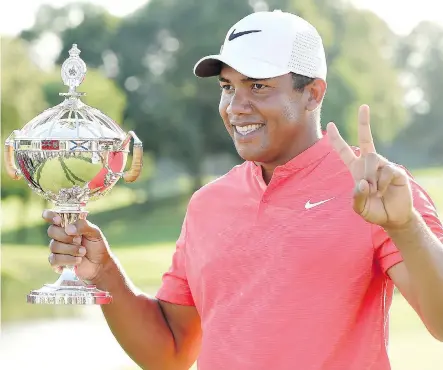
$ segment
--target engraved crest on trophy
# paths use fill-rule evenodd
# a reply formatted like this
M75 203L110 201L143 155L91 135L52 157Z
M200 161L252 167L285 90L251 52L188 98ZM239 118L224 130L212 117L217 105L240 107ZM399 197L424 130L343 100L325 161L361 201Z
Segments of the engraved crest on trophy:
M65 98L61 103L44 111L29 122L20 130L15 130L5 141L5 168L9 176L16 180L25 179L32 190L54 204L54 211L61 215L64 227L80 218L86 218L87 214L86 206L89 202L105 196L122 177L125 182L134 182L139 176L142 169L143 150L142 143L132 131L124 132L120 126L102 112L82 102L80 97L86 94L76 91L83 81L87 72L86 64L80 57L80 51L74 43L61 68L61 76L64 83L68 88L68 92L59 94ZM46 284L41 288L30 292L27 296L27 302L35 304L106 304L111 302L112 298L108 292L102 291L78 279L72 266L65 266L58 280L53 284ZM133 157L129 170L125 171L131 140L133 138Z

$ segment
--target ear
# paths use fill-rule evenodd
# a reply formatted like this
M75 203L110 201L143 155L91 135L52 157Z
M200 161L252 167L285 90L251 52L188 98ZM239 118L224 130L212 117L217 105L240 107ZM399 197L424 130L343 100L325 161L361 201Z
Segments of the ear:
M305 87L304 92L306 96L306 109L309 111L313 111L321 104L326 92L327 84L324 80L320 79L315 79L312 83Z

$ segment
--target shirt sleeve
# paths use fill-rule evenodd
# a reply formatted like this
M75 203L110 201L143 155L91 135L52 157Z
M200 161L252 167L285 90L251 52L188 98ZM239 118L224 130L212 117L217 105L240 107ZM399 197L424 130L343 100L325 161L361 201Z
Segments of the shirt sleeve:
M172 259L172 263L168 271L163 276L160 288L156 295L157 299L178 305L195 306L188 282L186 272L186 240L187 236L186 227L186 216L179 237L176 243L176 248Z
M411 188L413 196L413 203L415 208L421 215L426 224L437 237L441 240L443 240L443 229L442 224L438 216L436 208L431 198L426 192L413 178L408 171L410 178ZM383 228L373 224L373 240L376 258L384 273L386 274L389 269L398 263L403 261L403 259L400 252L389 237Z

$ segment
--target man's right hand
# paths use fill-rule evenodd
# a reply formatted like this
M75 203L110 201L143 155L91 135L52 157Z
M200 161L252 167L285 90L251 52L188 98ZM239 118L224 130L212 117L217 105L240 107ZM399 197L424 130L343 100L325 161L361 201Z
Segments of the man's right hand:
M85 220L79 220L73 224L65 226L65 228L61 226L61 217L55 212L49 210L45 210L42 216L44 220L51 224L48 229L48 236L52 239L49 246L50 250L49 261L51 265L57 272L61 272L63 266L68 265L76 266L76 274L81 279L93 282L99 275L110 258L110 253L108 244L101 230L96 226Z
M80 220L65 228L61 226L61 217L53 211L45 210L42 217L51 224L48 229L48 235L51 239L49 260L54 269L60 271L63 265L75 265L77 275L80 279L89 281L99 288L110 292L113 298L112 304L102 306L102 310L114 336L129 356L143 369L189 369L196 359L200 350L202 333L200 317L195 306L178 305L158 300L132 290L133 285L118 265L101 230L96 226L85 220Z

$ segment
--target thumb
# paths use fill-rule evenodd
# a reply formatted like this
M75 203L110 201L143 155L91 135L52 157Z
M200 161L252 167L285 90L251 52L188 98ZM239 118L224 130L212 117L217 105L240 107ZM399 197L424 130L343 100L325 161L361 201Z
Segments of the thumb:
M103 235L101 231L98 227L87 220L83 219L79 219L73 224L68 225L66 228L66 233L69 235L75 235L82 236L86 238L91 241L100 241L104 239Z
M370 193L370 186L368 182L366 180L362 179L357 184L354 191L353 203L353 207L354 211L360 215L364 212L366 204L367 201Z

